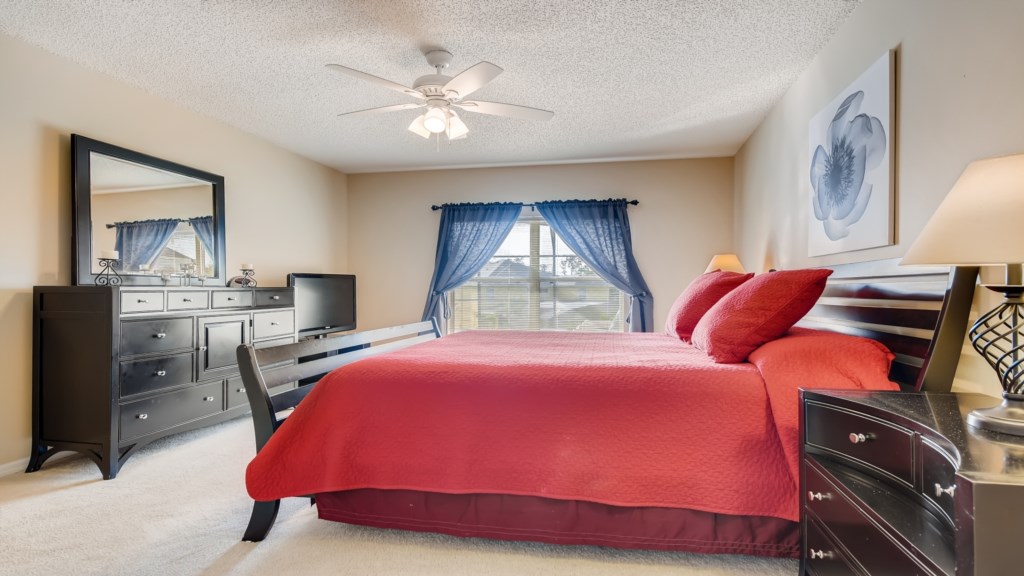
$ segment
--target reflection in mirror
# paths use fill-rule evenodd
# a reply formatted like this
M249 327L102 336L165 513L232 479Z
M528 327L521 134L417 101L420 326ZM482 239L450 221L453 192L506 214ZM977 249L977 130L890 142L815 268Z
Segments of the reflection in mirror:
M206 277L214 276L213 196L211 183L178 174L92 152L90 152L91 186L92 253L98 255L115 249L119 255L118 271L122 274L139 275L183 274L188 271L191 276ZM101 271L96 259L92 260L92 273Z

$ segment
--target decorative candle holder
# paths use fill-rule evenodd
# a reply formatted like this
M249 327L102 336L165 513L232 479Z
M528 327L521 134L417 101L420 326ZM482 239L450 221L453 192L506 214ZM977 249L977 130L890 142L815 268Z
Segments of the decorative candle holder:
M257 282L254 276L254 269L250 268L241 268L242 275L241 282L240 281L241 286L249 288L257 286Z
M106 258L100 257L98 260L101 270L96 276L96 284L103 286L118 286L122 284L122 279L115 269L115 265L120 261L114 258Z

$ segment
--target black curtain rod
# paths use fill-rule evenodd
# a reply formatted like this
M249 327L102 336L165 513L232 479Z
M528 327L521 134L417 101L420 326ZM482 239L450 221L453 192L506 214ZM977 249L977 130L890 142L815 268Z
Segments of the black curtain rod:
M436 211L441 209L448 204L442 205L432 205L430 210ZM635 206L639 205L639 201L634 199L635 200L630 200L625 203ZM527 207L531 207L531 208L536 206L536 204L530 203L524 203L520 206Z

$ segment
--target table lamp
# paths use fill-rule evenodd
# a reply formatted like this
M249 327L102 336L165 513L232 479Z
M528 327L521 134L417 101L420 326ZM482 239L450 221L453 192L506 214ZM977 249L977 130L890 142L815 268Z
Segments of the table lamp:
M1004 284L984 286L1005 296L999 306L979 317L969 332L972 345L998 374L1003 391L1003 401L999 406L971 411L967 423L977 428L1024 436L1024 298L1024 224L1024 153L979 160L969 164L907 252L900 264L940 264L945 265L1004 266L1006 271Z
M738 258L735 254L715 254L706 269L705 273L711 272L718 270L742 273L746 272Z

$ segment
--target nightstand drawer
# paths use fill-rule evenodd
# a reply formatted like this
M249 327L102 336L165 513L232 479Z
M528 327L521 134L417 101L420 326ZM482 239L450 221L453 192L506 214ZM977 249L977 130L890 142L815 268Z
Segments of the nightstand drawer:
M203 291L170 291L167 295L167 307L168 311L183 310L199 310L209 308L209 292Z
M860 574L851 567L839 547L834 544L813 519L806 522L805 547L807 557L805 561L807 566L815 576L860 576Z
M120 356L130 356L143 354L169 352L184 349L192 349L194 340L194 329L192 317L149 320L127 321L121 322L120 349Z
M243 307L248 308L252 307L253 301L252 290L222 290L212 292L212 308L236 308Z
M858 413L807 401L805 405L805 442L809 445L819 448L885 474L912 487L914 482L913 433L907 429Z
M194 357L192 352L133 361L120 362L120 397L155 391L192 382L193 376Z
M121 313L160 312L164 310L164 292L129 291L121 292Z
M946 515L945 519L952 528L954 523L955 513L955 499L956 465L942 450L926 439L922 439L921 445L922 477L922 491L924 496L939 507Z
M922 567L914 560L895 542L882 532L880 528L861 512L857 505L835 487L814 466L806 465L805 508L824 525L828 527L834 537L849 553L854 560L870 574L929 575L933 573ZM810 494L821 495L812 500Z

